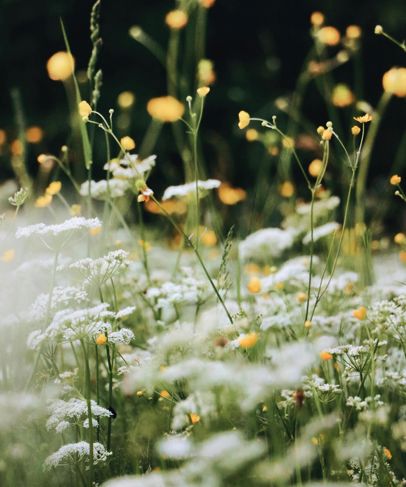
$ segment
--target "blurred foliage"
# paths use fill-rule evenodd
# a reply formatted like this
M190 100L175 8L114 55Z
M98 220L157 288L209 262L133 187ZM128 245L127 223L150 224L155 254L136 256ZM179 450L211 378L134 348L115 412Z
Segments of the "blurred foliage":
M209 99L202 128L206 161L210 175L247 188L256 188L260 175L265 195L268 182L276 177L276 164L261 144L249 144L236 126L236 115L241 108L269 119L277 110L273 102L280 96L292 96L305 58L312 45L309 20L312 11L321 10L325 14L327 24L336 26L342 33L349 24L357 24L362 28L361 69L355 74L352 60L334 71L334 83L345 82L372 105L376 104L382 91L381 82L382 74L393 65L404 65L404 53L372 32L377 22L395 37L403 39L406 16L403 0L328 1L276 0L269 2L254 0L247 2L218 0L208 14L207 45L206 56L214 61L217 79ZM65 49L58 18L64 20L78 70L85 70L91 50L89 35L89 15L93 0L42 0L38 2L23 0L3 0L0 21L0 54L2 65L7 67L2 74L0 127L6 131L8 140L13 140L18 134L11 94L13 89L19 89L26 126L39 125L46 134L41 142L28 147L28 161L32 171L36 170L35 157L42 152L56 153L62 145L69 141L70 128L69 111L66 95L61 84L49 80L45 67L47 59L56 51ZM125 90L134 91L136 98L130 126L127 131L137 141L142 139L149 121L145 107L149 98L166 94L165 72L152 54L128 36L130 26L139 25L165 49L169 32L164 23L165 15L176 3L165 0L102 0L101 19L102 50L99 62L104 76L100 109L104 112L116 106L118 94ZM398 150L406 120L403 100L397 100L389 106L372 160L371 181L372 196L381 194L396 154L401 168L405 149ZM171 131L165 128L156 148L159 163L153 179L159 188L182 182L181 163L174 144ZM325 123L329 116L313 83L306 92L303 111L314 126ZM101 175L104 153L102 143L96 145L96 176ZM10 163L3 152L1 180L12 177ZM306 163L316 155L305 154ZM280 117L280 123L286 125L286 118Z

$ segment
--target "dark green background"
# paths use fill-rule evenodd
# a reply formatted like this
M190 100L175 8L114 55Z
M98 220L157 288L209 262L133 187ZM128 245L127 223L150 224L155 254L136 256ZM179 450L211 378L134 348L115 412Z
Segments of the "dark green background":
M236 127L236 115L241 108L270 117L275 111L272 100L293 90L305 56L311 46L309 31L309 14L315 10L324 11L328 24L337 26L343 33L348 24L359 24L363 30L362 56L364 97L374 105L380 97L382 73L394 65L405 65L405 53L384 39L373 34L374 25L380 23L394 36L401 39L405 36L406 10L405 0L322 1L302 0L218 0L208 15L207 57L214 61L218 79L209 97L203 127L206 155L211 174L247 187L255 184L259 161L265 153L257 144L248 144ZM69 129L68 106L62 85L48 79L44 65L51 54L64 48L58 17L64 20L78 68L86 68L91 47L88 34L89 14L92 2L87 0L49 0L33 1L3 0L0 19L1 99L0 127L12 135L15 128L9 90L15 87L20 90L27 123L43 126L46 133L43 143L28 155L33 169L37 151L56 152L67 139ZM138 23L165 48L169 32L163 22L166 12L174 7L173 1L151 0L102 0L101 33L104 41L100 62L104 75L101 111L115 106L117 95L124 90L133 90L137 96L131 132L136 141L141 139L148 122L145 106L147 99L166 93L164 70L150 54L127 35L129 27ZM378 177L386 178L401 141L406 121L404 100L392 100L388 110L373 159L371 184L380 190L383 183ZM157 184L180 183L180 163L169 131L166 127L157 148L158 164L165 164L166 170L156 172ZM305 104L305 113L315 125L326 122L327 114L315 90L310 89ZM335 79L353 85L353 73L350 63L334 72ZM11 175L6 160L2 157L2 178ZM348 127L350 113L346 113L347 119L343 123ZM274 177L271 169L268 178Z

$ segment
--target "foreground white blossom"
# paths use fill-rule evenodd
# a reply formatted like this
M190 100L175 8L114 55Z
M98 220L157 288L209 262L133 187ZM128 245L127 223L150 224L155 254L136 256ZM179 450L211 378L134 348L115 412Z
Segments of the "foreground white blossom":
M90 446L88 442L84 441L79 441L81 442L63 445L60 449L48 457L47 458L44 463L44 469L49 470L63 464L71 463L75 463L85 459L87 460L90 454ZM97 442L93 444L93 456L95 465L106 460L112 453L106 450L104 446L101 443Z
M43 223L36 224L25 227L18 228L16 232L16 238L26 238L34 235L46 237L51 236L55 237L66 233L86 229L98 228L102 225L100 220L96 218L87 219L83 217L74 217L58 224L47 225Z
M164 192L162 199L164 201L174 197L180 198L188 196L188 195L196 192L196 181L176 186L169 186ZM202 197L205 192L209 190L214 189L219 187L221 183L219 180L213 179L209 179L204 181L198 180L199 197ZM202 193L199 192L202 191Z

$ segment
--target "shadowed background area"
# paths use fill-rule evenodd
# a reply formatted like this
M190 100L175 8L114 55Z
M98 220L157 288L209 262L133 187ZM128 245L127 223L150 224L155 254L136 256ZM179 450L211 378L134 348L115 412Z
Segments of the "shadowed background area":
M358 99L365 99L374 106L382 93L381 75L392 66L404 65L405 53L381 37L373 34L374 26L379 23L396 38L403 39L406 16L403 0L392 0L384 3L378 0L348 1L333 1L273 0L269 2L254 0L248 2L218 0L208 13L206 57L213 60L217 79L208 100L202 129L208 174L247 188L255 185L259 168L268 157L263 146L248 143L236 126L236 116L240 109L269 118L277 111L273 102L279 97L290 96L294 90L306 56L312 45L309 18L312 11L319 10L326 14L326 25L335 25L342 33L349 24L358 24L363 30L360 52L361 66L356 75L352 60L333 72L335 83L343 82L356 91ZM44 138L37 144L29 146L27 160L31 171L35 172L37 154L44 152L57 153L62 144L69 142L70 120L66 94L61 83L49 80L45 67L47 59L56 51L64 49L59 17L64 21L78 70L86 68L91 49L89 37L89 14L93 2L86 0L43 0L39 2L3 0L0 21L0 54L2 67L0 128L5 130L9 141L16 137L15 115L10 94L14 88L20 94L26 126L40 126L44 131ZM100 110L104 112L116 106L119 93L127 89L135 93L136 100L126 132L137 141L141 140L150 119L145 108L149 98L166 94L165 70L146 49L127 34L131 26L139 25L165 49L168 37L168 29L164 22L165 14L176 5L172 2L161 0L101 0L101 34L103 42L99 64L103 71L103 83ZM392 100L386 115L372 161L370 177L371 190L379 195L395 158L400 160L399 174L405 151L404 127L406 119L403 100ZM170 131L166 126L155 150L158 155L158 166L155 177L160 187L181 182L180 163ZM329 115L316 90L312 85L306 93L303 111L314 126L325 123ZM1 180L13 176L4 147L1 154ZM96 175L102 175L103 148L96 145ZM353 108L342 110L343 126L347 130ZM276 175L271 163L264 175L270 180ZM312 154L304 156L307 163L313 158ZM286 125L286 118L281 117L281 123Z

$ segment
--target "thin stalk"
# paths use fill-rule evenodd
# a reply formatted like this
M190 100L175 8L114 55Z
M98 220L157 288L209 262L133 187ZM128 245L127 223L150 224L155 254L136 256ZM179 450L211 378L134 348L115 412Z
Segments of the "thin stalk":
M94 449L93 426L93 422L91 404L91 377L90 370L88 353L86 345L83 339L80 340L81 344L83 353L85 368L86 392L86 399L88 415L89 427L89 457L90 461L89 474L89 486L93 487L94 477Z
M177 224L173 219L169 213L165 210L156 198L153 195L151 198L165 215L174 227L184 238L187 243L192 249L196 255L203 270L210 283L226 314L231 324L233 324L233 319L224 302L208 271L198 250L195 246L191 240L181 228Z

